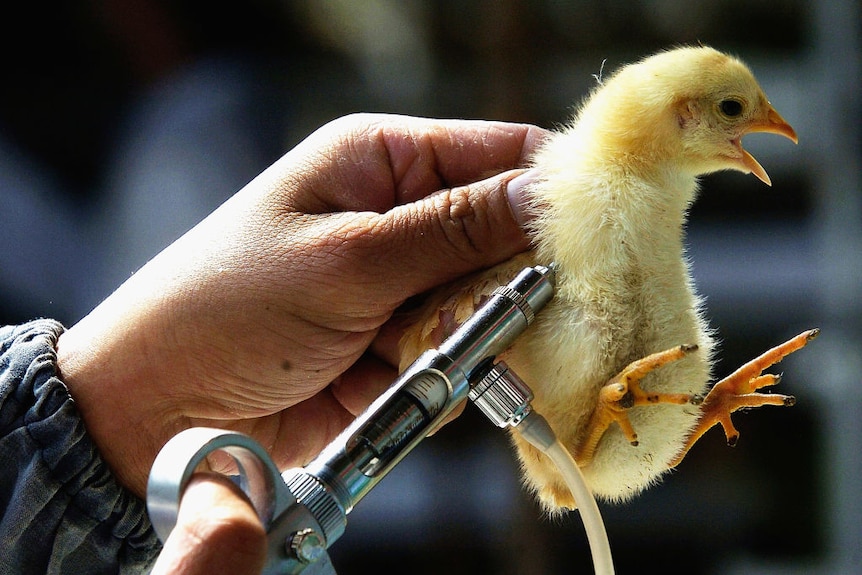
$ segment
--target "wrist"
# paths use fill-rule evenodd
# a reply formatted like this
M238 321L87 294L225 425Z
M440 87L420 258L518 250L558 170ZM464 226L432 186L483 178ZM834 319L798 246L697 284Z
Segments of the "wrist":
M86 319L61 335L57 344L57 365L59 373L77 407L88 433L119 483L141 498L145 497L147 480L152 463L161 446L181 428L181 419L178 414L172 414L155 388L158 379L149 376L140 363L141 357L136 357L129 352L136 347L129 334L92 332Z

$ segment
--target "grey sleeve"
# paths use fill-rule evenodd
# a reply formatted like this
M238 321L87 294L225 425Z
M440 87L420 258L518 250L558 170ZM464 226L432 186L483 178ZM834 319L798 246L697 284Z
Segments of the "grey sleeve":
M88 435L72 399L57 374L55 345L64 327L52 320L37 320L25 325L0 327L0 559L0 574L61 574L142 573L150 569L161 547L147 518L145 503L119 485Z

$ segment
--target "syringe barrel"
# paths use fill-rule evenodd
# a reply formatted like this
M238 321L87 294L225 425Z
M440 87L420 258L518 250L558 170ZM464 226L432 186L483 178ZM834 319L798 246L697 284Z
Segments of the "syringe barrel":
M488 359L496 356L506 350L534 319L535 313L542 309L553 296L554 283L554 273L552 267L536 266L523 269L509 284L495 290L487 302L478 310L440 346L439 351L461 366L470 380L474 382L474 371Z
M345 514L420 441L432 430L437 422L454 408L452 397L466 397L469 387L466 375L445 356L432 349L424 354L394 382L392 386L372 404L310 463L302 471L313 475L329 487Z
M291 470L285 473L285 480L298 474L314 477L346 515L360 499L459 404L466 398L471 384L483 375L489 360L506 350L531 322L534 316L552 297L554 274L551 268L537 266L525 269L507 285L497 290L475 313L435 350L425 352L401 374L385 393L375 401L310 463L303 470ZM343 530L342 526L331 530L339 536Z

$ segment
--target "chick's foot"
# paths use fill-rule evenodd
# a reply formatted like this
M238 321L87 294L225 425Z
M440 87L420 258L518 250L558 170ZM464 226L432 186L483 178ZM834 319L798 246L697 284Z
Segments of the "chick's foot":
M674 467L679 464L690 449L704 434L716 424L720 424L724 430L728 445L732 446L736 444L739 434L732 422L730 415L740 409L768 405L793 406L796 400L793 396L777 394L757 393L758 389L778 384L782 375L762 374L763 371L781 360L787 355L802 348L819 334L819 329L813 329L802 333L760 355L714 385L703 401L701 408L701 415L695 428L689 436L683 449L668 467Z
M677 404L700 403L702 398L688 394L658 393L644 391L640 386L641 379L649 373L666 364L680 359L699 348L695 345L682 345L644 357L631 363L604 385L600 391L596 407L587 426L585 438L576 456L579 465L586 465L591 461L600 440L609 427L614 423L618 424L629 443L634 446L638 446L638 438L628 416L628 410L635 406L665 403Z

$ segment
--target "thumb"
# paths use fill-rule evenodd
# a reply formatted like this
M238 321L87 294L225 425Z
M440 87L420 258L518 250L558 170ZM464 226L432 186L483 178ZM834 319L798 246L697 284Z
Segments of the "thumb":
M525 194L535 175L534 171L512 170L478 182L441 191L414 202L396 207L380 216L386 222L375 228L381 233L369 234L366 247L372 273L378 278L388 278L391 288L399 291L406 298L471 272L500 263L529 248L530 242L524 230L525 216Z
M266 561L266 534L253 508L236 486L223 476L214 474L197 474L191 480L183 495L176 525L167 540L153 570L151 575L259 575Z

